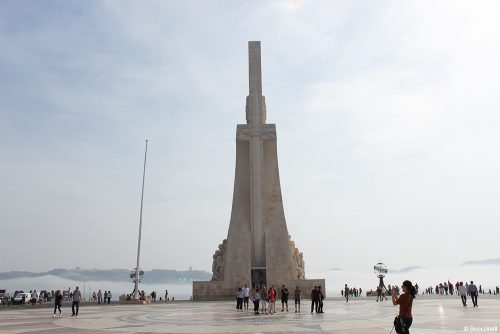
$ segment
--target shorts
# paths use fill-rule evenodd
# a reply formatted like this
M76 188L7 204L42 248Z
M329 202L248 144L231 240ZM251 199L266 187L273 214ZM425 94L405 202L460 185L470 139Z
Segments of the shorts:
M249 297L244 297L243 299L245 304L246 302L248 305L249 300Z
M300 298L295 298L295 305L300 305L300 300L301 302Z

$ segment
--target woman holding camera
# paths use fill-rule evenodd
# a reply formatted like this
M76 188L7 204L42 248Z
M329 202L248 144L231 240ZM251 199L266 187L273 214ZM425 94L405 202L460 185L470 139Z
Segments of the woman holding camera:
M394 323L395 328L397 333L404 334L410 334L409 329L412 323L412 304L416 294L416 289L409 280L405 280L402 285L403 294L398 298L397 295L397 291L395 287L392 288L392 299L393 305L399 305L399 315L395 318Z

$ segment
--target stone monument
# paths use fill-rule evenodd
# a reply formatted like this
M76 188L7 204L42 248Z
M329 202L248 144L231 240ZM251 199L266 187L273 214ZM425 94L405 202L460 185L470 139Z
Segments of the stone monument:
M234 299L237 288L247 284L250 288L257 284L269 286L274 284L278 291L282 284L286 284L292 292L296 285L300 286L305 296L308 296L314 285L321 285L326 292L324 279L305 280L305 269L303 255L298 249L288 233L284 213L278 168L276 126L272 124L266 124L266 111L265 98L262 94L261 59L261 47L259 41L249 41L249 94L246 100L246 124L237 124L236 141L236 165L232 209L228 235L218 247L213 256L213 277L211 281L193 281L193 300L213 300Z

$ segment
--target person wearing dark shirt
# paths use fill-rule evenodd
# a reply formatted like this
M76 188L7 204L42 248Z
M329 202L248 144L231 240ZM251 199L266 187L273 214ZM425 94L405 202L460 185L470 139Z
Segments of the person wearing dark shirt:
M299 286L296 286L296 288L294 292L295 309L295 313L300 313L300 304L302 291L300 290Z
M61 308L63 297L60 290L57 290L56 293L54 300L54 312L53 316L55 317L57 308L59 311L59 316L62 313Z
M405 280L402 285L403 294L398 298L397 293L396 287L393 287L392 292L392 299L393 305L399 305L399 314L396 318L394 322L395 327L397 334L410 334L409 329L411 325L413 320L412 313L412 307L413 299L415 298L416 290L410 281Z
M285 287L287 286L283 285L281 291L280 290L281 296L281 301L282 307L281 312L284 312L285 306L286 304L286 312L288 312L288 306L289 290Z
M324 296L321 289L321 286L318 286L318 308L317 313L324 313L323 310L323 304Z
M478 294L478 290L476 286L473 282L474 281L470 281L470 284L468 288L468 292L470 293L473 304L473 307L478 307L477 300Z
M311 312L312 314L315 309L316 313L318 312L319 296L318 289L317 291L317 286L314 286L314 288L311 293Z

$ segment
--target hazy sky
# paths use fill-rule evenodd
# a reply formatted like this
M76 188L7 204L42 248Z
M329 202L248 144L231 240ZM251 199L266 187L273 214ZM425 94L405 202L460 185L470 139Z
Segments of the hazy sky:
M145 138L150 138L144 202L142 264L145 269L162 268L211 270L213 252L228 233L234 177L236 124L245 123L245 99L248 94L248 40L262 41L263 92L266 97L268 123L277 123L279 165L285 213L290 234L304 255L307 273L333 268L368 268L380 260L390 268L429 266L500 257L500 109L500 1L13 1L1 0L0 13L0 271L19 270L44 271L55 267L128 268L135 267Z

